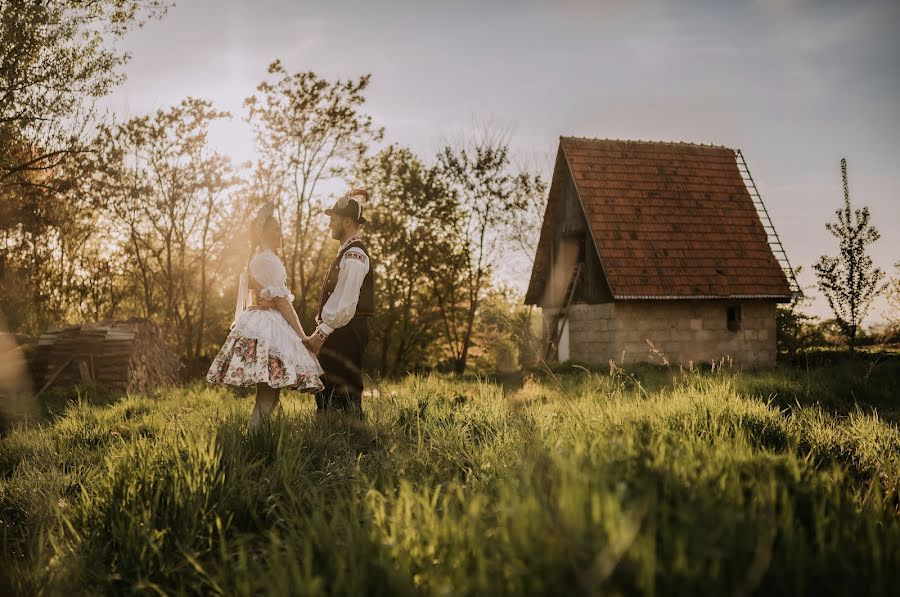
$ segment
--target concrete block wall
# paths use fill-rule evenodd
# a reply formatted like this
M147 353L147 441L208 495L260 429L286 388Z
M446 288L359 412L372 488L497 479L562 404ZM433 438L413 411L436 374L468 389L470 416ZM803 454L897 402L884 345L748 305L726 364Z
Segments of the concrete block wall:
M571 359L577 361L595 363L593 359L585 358L589 355L606 355L615 349L615 314L614 303L602 304L580 304L572 305L569 310L569 347ZM608 362L608 357L600 360L597 364Z
M621 302L615 304L616 342L619 351L625 351L625 362L660 362L660 357L652 353L648 340L673 364L707 363L729 356L736 365L774 365L776 353L775 322L775 303L771 301L726 302L722 301L693 301L649 302ZM727 328L727 308L733 305L740 305L742 318L740 329L733 332Z
M569 359L581 362L595 363L594 359L586 358L586 355L608 355L615 347L615 334L614 307L612 302L602 304L575 304L570 306L568 314L568 339L561 339L560 344L568 347ZM544 320L542 345L546 346L549 331L558 310L544 308L542 311ZM608 362L607 356L595 362Z
M775 305L774 301L750 300L741 302L709 301L625 301L613 303L571 305L569 313L569 356L571 360L603 365L612 359L619 363L648 362L660 363L662 354L672 364L706 364L729 356L737 366L774 365L776 353L775 324ZM732 331L727 328L727 308L733 305L740 305L742 318L740 330ZM545 310L545 319L550 322L554 311ZM659 354L654 354L647 340L653 344Z

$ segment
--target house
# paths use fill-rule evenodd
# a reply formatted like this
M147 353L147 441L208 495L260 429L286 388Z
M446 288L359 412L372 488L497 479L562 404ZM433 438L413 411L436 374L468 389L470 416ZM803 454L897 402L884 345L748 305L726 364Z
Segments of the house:
M561 137L541 231L525 302L542 308L548 358L598 364L639 361L701 364L728 358L738 365L772 365L776 355L775 320L777 303L789 301L800 288L740 151L718 146L681 143L606 140Z

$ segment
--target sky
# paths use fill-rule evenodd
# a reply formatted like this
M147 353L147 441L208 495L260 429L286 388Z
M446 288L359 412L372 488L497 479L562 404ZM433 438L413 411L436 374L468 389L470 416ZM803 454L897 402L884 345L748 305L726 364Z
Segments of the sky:
M824 228L843 201L839 160L847 158L852 201L869 207L882 238L870 249L876 265L891 275L900 275L893 265L900 260L900 144L900 1L833 2L829 0L695 1L506 1L406 2L179 0L164 17L128 34L121 46L133 55L124 70L127 80L102 102L109 111L125 118L165 108L189 96L207 99L236 116L212 130L211 142L239 162L254 157L253 139L243 117L243 101L266 76L266 66L278 57L290 71L312 70L328 79L373 75L365 108L385 130L385 142L405 145L428 158L445 142L471 130L478 122L491 122L507 130L518 160L549 176L560 136L714 143L742 150L792 264L802 266L801 286L815 286L812 266L821 254L835 254L838 245ZM504 281L524 291L529 270L518 262L503 273ZM826 317L828 306L813 287L810 312ZM881 299L873 305L868 322L880 321L887 305Z

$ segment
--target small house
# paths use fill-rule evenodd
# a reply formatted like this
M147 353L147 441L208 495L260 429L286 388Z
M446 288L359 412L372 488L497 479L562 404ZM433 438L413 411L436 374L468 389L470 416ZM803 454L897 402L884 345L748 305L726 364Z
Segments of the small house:
M605 364L609 362L708 363L726 358L739 365L772 365L776 356L776 303L789 301L799 289L785 253L740 150L686 143L603 140L561 137L541 231L525 302L540 307L544 318L546 356L551 360Z

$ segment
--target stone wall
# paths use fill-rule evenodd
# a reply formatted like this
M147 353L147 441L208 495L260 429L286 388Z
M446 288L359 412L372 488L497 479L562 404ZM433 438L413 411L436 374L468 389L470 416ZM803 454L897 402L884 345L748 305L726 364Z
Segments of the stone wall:
M618 363L649 362L661 363L663 355L671 364L706 364L729 356L736 365L774 365L776 353L775 328L775 301L625 301L614 303L571 305L569 313L569 359L602 366L612 359ZM733 331L727 327L727 308L739 304L741 311L740 329ZM545 309L545 318L549 323L554 311ZM648 340L654 345L655 353Z

